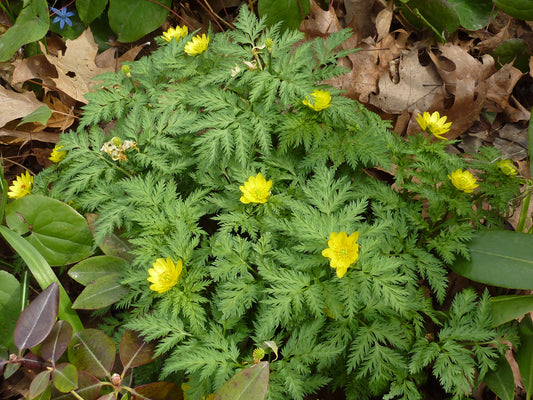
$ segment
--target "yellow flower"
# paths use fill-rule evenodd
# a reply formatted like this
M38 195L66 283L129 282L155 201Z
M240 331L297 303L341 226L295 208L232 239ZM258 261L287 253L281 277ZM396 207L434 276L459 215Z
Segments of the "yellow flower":
M331 95L329 91L319 90L315 90L309 95L305 97L307 98L301 102L305 105L316 111L320 111L329 107L331 102Z
M502 173L508 176L513 177L517 175L518 171L511 160L507 159L502 159L504 160L500 160L497 164L497 166L502 172Z
M23 197L30 194L33 186L33 182L34 178L30 175L28 171L17 177L15 181L13 181L11 186L9 186L8 197L16 199Z
M202 36L197 35L193 37L191 41L188 42L185 46L184 51L188 54L192 56L198 55L203 53L208 47L209 43L209 37L202 33Z
M242 195L240 201L245 204L252 203L265 203L270 194L270 190L272 186L272 181L266 181L262 174L258 173L256 177L250 176L248 180L244 184L244 186L239 186L240 191L241 189Z
M480 187L476 183L476 179L473 174L468 171L463 171L460 169L458 169L447 176L451 181L452 185L456 187L457 189L465 192L466 193L473 193L475 188Z
M52 151L50 155L49 159L54 162L57 163L61 161L65 158L67 152L64 150L60 150L65 146L57 145L56 145Z
M183 265L181 259L175 264L169 257L165 260L162 258L158 258L153 264L153 268L148 270L149 276L147 280L152 283L150 289L159 293L163 293L169 290L176 285L182 273Z
M435 112L431 114L428 112L424 112L423 114L419 114L416 118L416 120L422 129L427 132L432 134L439 139L446 140L448 139L442 136L450 130L451 122L446 123L447 116L440 117L439 112Z
M342 278L345 274L349 266L355 263L358 258L359 252L359 246L357 243L359 232L357 231L348 236L346 232L342 231L338 233L334 232L330 234L328 242L328 247L322 251L322 255L330 259L330 266L336 269L337 277Z
M162 38L169 42L174 38L175 38L178 42L180 38L184 38L188 33L188 27L186 26L181 27L177 26L176 28L171 28L165 32L163 32L163 34Z

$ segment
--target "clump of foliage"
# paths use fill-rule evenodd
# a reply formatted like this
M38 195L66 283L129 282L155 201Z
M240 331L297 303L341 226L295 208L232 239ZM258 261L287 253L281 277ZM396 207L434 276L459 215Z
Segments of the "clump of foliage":
M322 39L301 43L302 33L291 31L281 33L278 26L268 28L243 7L234 31L192 39L195 33L160 41L161 47L149 57L132 63L120 73L103 75L100 89L91 93L79 128L63 135L60 143L67 157L35 178L35 190L71 203L80 211L98 213L96 242L117 231L131 243L134 259L122 270L122 283L130 290L117 306L128 310L125 325L150 340L160 340L155 352L165 356L162 379L180 370L190 378L187 396L196 400L216 391L230 376L253 360L252 351L268 342L266 349L280 348L275 358L271 352L269 399L301 399L325 386L344 391L349 399L378 396L412 399L423 398L423 384L433 374L444 390L458 398L466 397L503 352L505 332L492 327L488 293L479 297L469 288L456 295L449 309L441 307L447 296L447 266L459 255L469 257L467 244L475 229L499 227L519 184L497 168L498 152L489 148L468 159L446 152L447 140L433 141L420 133L406 140L391 133L387 122L322 82L345 72L336 62L347 53L336 49L351 35L346 29ZM459 190L448 176L470 168L476 176L472 191ZM336 244L352 257L334 266ZM377 179L378 170L389 171L390 181Z

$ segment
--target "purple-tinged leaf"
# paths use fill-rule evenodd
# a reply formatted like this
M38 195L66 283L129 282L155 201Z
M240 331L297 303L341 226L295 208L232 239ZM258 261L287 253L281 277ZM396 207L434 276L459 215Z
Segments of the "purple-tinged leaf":
M184 400L183 391L176 384L168 382L156 382L149 384L145 385L134 388L135 392L140 395L153 400ZM142 397L133 395L132 396L132 400L142 400Z
M120 284L120 274L111 274L98 278L97 280L89 284L85 288L74 302L72 306L75 309L83 309L87 310L92 309L99 309L112 304L120 300L128 293L128 289L124 286Z
M37 355L31 352L27 352L20 360L23 367L36 373L46 369L46 366L40 359Z
M48 336L52 329L56 320L58 314L59 300L59 288L56 281L47 287L44 291L37 296L21 314L16 325L14 334L15 344L20 350L33 347L42 342Z
M113 392L99 397L98 400L116 400L115 392L114 394Z
M73 328L68 322L61 320L57 321L48 337L42 342L40 351L42 358L53 363L55 363L63 354L67 349L72 338Z
M215 395L214 400L265 400L269 382L269 361L264 361L253 365L238 372L226 382L222 386Z
M77 371L76 367L72 364L68 363L63 363L58 365L57 365L52 374L52 378L54 385L60 392L67 393L78 388L78 380Z
M126 330L120 341L119 350L120 359L125 369L131 368L146 364L154 360L154 344L145 342L135 331Z
M109 375L114 363L116 350L114 342L106 334L99 330L95 329L87 329L75 333L68 349L68 357L71 363L75 365L79 370L83 370L97 377L103 377Z
M36 375L32 381L30 385L28 396L30 400L31 400L42 394L50 385L50 379L51 371L45 370Z

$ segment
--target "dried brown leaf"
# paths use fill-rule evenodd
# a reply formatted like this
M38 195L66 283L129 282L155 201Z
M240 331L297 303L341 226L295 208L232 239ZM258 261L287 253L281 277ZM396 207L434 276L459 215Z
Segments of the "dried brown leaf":
M58 128L64 131L68 128L74 123L75 119L73 113L73 109L68 107L59 99L48 94L43 98L43 102L52 110L52 114L47 123L47 127L52 128Z
M19 130L5 129L0 129L0 144L9 145L22 144L29 141L38 141L46 143L57 143L59 140L59 133L51 132L31 132Z
M58 72L58 78L50 78L57 88L79 102L88 103L84 96L96 82L92 80L95 76L114 70L111 68L101 68L96 65L95 60L97 55L98 49L97 45L89 28L76 39L66 41L66 50L64 54L58 53L57 57L46 53L47 60L54 65ZM42 51L45 52L44 46L41 44Z
M2 127L9 122L19 118L21 118L31 113L44 104L37 99L34 93L29 91L21 93L6 89L0 85L0 103L2 106L2 111L0 114L0 127Z
M58 74L56 69L47 59L44 55L39 55L23 59L18 59L13 63L14 67L13 77L11 83L14 84L26 81L33 78L42 79L45 77L50 77L57 78Z
M442 100L444 97L444 89L442 81L433 65L424 66L420 64L418 56L418 51L416 48L399 57L398 70L383 74L379 79L379 93L370 95L369 103L391 114L400 114L406 110L411 112L416 109L423 110L427 110L436 99Z

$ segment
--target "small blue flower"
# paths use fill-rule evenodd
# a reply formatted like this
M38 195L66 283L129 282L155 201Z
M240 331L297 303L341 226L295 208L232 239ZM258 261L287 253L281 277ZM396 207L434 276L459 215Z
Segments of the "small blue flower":
M59 22L60 26L60 28L62 31L65 25L66 24L72 27L72 21L68 18L75 15L75 13L73 12L67 12L67 8L66 7L60 8L62 9L57 9L53 7L50 7L51 11L56 15L52 22L55 23Z

